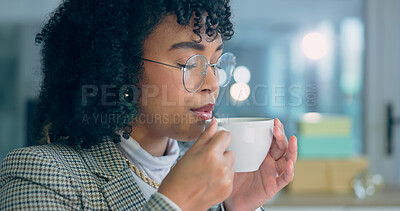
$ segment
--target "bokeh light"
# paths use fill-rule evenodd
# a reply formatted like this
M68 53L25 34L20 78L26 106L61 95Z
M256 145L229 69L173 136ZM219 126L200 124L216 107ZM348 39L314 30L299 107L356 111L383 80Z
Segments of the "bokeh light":
M328 44L326 38L320 33L315 32L307 34L303 39L302 44L303 51L308 58L311 59L315 60L319 59L323 57L327 54L328 50Z
M230 89L230 93L232 98L237 101L243 101L247 99L249 97L250 93L250 88L247 83L240 82L232 85Z
M249 70L246 66L240 66L236 67L234 72L233 75L235 81L238 82L248 83L250 81L251 75L251 74Z
M314 112L311 112L304 114L302 119L303 119L304 122L312 123L316 123L320 121L322 119L322 115L320 113Z

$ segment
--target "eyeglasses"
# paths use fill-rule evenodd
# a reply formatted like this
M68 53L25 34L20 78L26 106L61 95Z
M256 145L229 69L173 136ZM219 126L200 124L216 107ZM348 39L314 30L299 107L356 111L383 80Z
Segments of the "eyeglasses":
M234 69L236 65L236 58L233 54L228 52L223 54L218 58L217 63L213 64L209 64L207 58L202 55L193 55L186 61L185 65L177 66L172 65L163 63L156 61L143 58L143 60L175 68L179 69L183 71L183 83L184 87L188 92L193 93L199 90L203 84L205 80L208 71L208 67L213 67L213 72L219 82L219 86L224 87L229 84Z

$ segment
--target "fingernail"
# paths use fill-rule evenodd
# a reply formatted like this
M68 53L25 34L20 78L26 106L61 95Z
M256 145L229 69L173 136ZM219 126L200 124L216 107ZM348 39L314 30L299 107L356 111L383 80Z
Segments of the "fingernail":
M215 117L213 117L209 126L210 127L214 125L216 121Z

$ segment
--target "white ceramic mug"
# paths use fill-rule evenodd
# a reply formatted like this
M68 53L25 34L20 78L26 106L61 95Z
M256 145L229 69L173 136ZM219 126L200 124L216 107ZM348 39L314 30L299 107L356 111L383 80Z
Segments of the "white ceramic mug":
M248 172L257 170L266 156L270 148L273 137L274 120L267 118L250 118L240 117L238 118L221 118L217 119L218 125L218 130L224 130L229 131L232 136L232 141L227 150L235 152L235 161L234 168L235 172Z

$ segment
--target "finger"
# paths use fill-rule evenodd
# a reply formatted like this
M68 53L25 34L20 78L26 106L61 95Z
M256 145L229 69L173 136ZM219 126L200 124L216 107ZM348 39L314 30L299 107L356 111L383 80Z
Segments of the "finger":
M288 162L287 160L286 169L285 171L278 179L277 185L279 190L286 186L287 185L293 180L294 174L294 165L292 161L293 160L289 160Z
M226 165L231 169L233 169L233 167L235 160L235 156L234 152L230 151L225 151L223 154L226 161Z
M277 160L275 164L276 165L276 169L278 173L278 175L281 175L286 169L287 160L282 158L278 160Z
M213 118L210 123L209 125L199 137L196 141L191 147L188 151L194 151L198 150L202 148L212 139L215 134L217 130L218 124L215 118Z
M274 122L274 126L277 126L281 129L284 134L285 132L284 127L281 121L277 118L275 118Z
M232 167L227 175L228 179L228 183L232 184L231 187L232 188L233 188L233 184L235 172L233 168L234 167ZM229 191L232 192L232 190Z
M286 136L285 135L278 126L275 126L274 129L274 135L270 151L269 152L274 160L278 160L284 156L287 150L287 145L288 145Z
M224 178L226 183L231 185L228 186L231 186L232 186L234 178L234 172L235 174L233 167L235 159L235 156L233 152L231 151L225 151L223 154L224 158L225 170L225 176ZM232 190L228 191L231 192ZM229 187L231 188L233 187Z
M297 160L298 148L297 144L297 140L296 136L291 136L289 142L288 150L285 157L286 157L286 160L292 160L294 164Z
M234 168L230 168L226 174L224 180L226 181L223 181L227 184L228 188L229 196L232 191L233 189L233 184L235 173L233 169Z
M224 153L231 142L232 138L230 133L228 131L222 130L220 131L218 131L212 139L207 145L205 149L207 151L213 151L219 153Z
M293 137L290 137L288 149L285 156L284 155L285 159L282 159L282 158L276 161L277 172L278 172L280 176L285 170L286 166L286 162L291 159L293 163L296 163L297 159L297 139L295 136L291 136Z
M287 138L285 134L278 125L277 127L274 127L274 136L276 139L276 144L278 145L279 149L286 151L288 146L288 142Z

